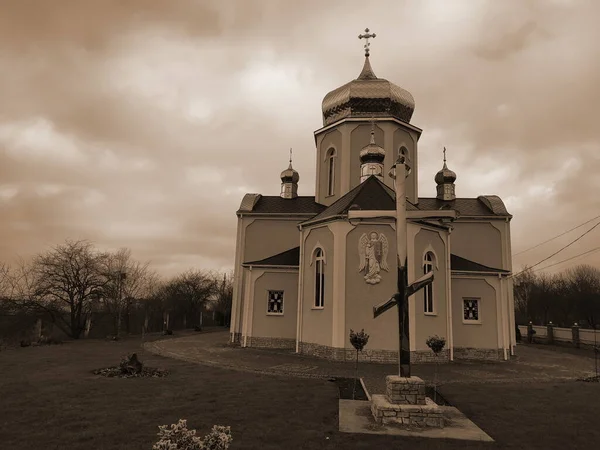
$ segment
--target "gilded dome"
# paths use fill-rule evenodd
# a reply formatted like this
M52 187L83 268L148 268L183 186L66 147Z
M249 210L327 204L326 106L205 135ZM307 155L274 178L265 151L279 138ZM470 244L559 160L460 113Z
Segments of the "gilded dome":
M328 93L322 103L323 122L326 126L343 118L354 117L391 116L409 124L415 107L414 97L406 90L382 78L377 78L372 69L368 54L365 59L364 66L358 78Z

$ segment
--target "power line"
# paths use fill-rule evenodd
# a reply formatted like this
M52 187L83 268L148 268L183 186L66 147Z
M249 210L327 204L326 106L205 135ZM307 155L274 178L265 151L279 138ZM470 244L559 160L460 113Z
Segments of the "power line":
M597 223L591 228L575 239L568 244L564 246L556 252L549 256L543 259L537 263L522 271L512 276L513 278L519 275L529 269L531 269L536 266L544 262L553 257L567 248L582 238L593 230L600 225L600 221Z
M587 251L574 256L552 264L534 270L533 272L534 272L546 269L563 263L580 257L600 251L600 246L595 248Z
M539 247L558 238L563 236L568 233L589 223L599 218L600 218L600 215L599 215L579 225L564 232L545 241L527 249L517 253L512 256L514 257Z

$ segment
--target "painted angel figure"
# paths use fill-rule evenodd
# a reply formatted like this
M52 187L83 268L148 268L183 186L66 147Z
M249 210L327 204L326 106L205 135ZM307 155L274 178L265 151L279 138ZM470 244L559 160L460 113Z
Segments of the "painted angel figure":
M381 277L380 273L381 269L389 271L387 263L388 247L388 241L383 233L371 232L368 237L365 232L359 240L358 248L360 259L360 263L359 272L365 271L364 279L369 284L376 284L381 281Z

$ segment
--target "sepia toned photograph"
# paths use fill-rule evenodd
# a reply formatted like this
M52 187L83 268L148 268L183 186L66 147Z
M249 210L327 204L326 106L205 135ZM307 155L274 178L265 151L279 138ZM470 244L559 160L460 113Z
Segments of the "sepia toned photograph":
M600 215L600 2L581 0L0 0L0 450L440 449L591 450L600 442Z

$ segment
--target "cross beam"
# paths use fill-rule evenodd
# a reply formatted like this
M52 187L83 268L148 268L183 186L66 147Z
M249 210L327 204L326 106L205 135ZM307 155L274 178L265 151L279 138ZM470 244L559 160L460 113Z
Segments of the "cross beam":
M369 57L369 49L370 45L369 40L371 38L375 38L377 34L373 33L369 33L369 28L365 28L365 34L361 34L357 37L360 39L365 39L365 43L364 47L365 51L365 56Z
M398 310L399 336L399 376L404 377L411 377L409 321L409 297L429 285L433 283L433 272L429 272L411 284L408 283L406 203L405 180L410 172L410 167L406 155L399 155L397 160L390 172L390 176L395 179L396 207L396 228L398 275L397 284L398 292L388 300L374 307L373 312L375 318L395 306Z

